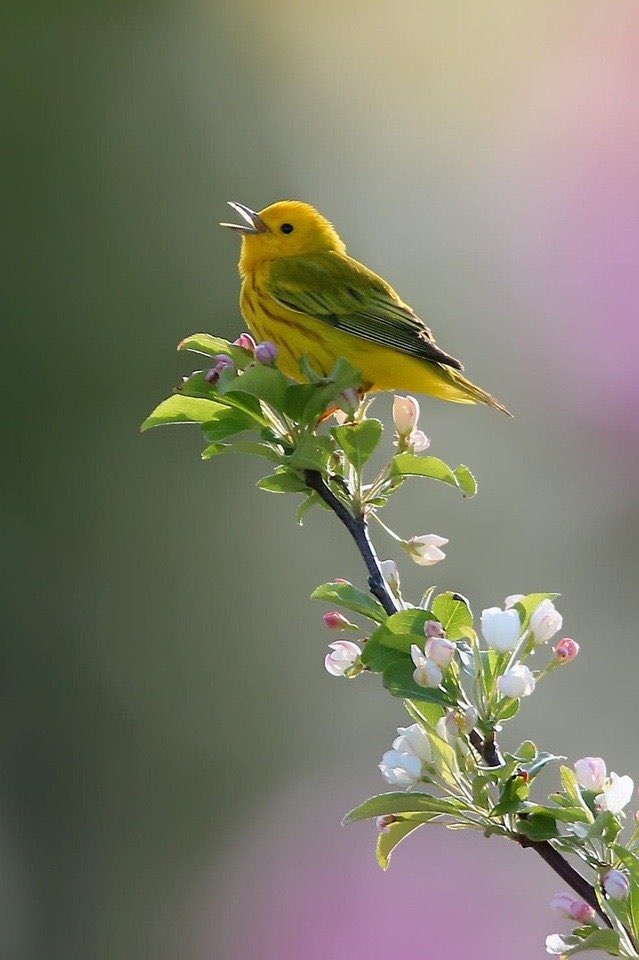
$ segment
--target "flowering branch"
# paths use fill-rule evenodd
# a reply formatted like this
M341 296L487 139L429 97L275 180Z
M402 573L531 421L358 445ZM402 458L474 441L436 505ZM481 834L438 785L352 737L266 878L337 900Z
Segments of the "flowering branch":
M307 485L317 493L343 524L352 536L369 573L369 590L380 602L389 616L398 611L398 607L383 578L380 564L369 536L366 520L362 517L354 517L324 482L319 471L306 470L305 475ZM609 928L613 925L599 905L595 890L582 875L577 872L547 840L535 841L521 834L515 838L522 848L531 848L597 913ZM483 739L477 730L473 729L469 732L469 740L487 766L499 767L502 762L494 735Z
M376 853L379 864L386 870L394 848L413 832L431 823L499 836L535 851L571 889L555 896L551 906L574 927L571 933L549 935L546 952L567 957L590 949L639 960L639 828L624 834L625 810L635 792L632 778L608 772L602 758L586 757L559 767L558 790L545 799L533 798L538 774L565 759L525 741L512 751L498 748L497 737L525 700L559 668L570 664L579 653L579 643L567 637L558 641L542 666L532 669L564 624L551 592L508 596L502 606L484 608L477 624L468 601L461 593L431 589L414 605L403 597L397 564L393 559L379 560L368 529L371 518L420 567L444 561L447 539L433 533L402 537L381 520L379 513L408 479L417 477L444 483L468 499L476 495L476 480L464 464L453 469L439 458L425 454L431 443L418 425L419 406L411 396L393 398L394 450L377 475L366 476L384 433L381 421L369 416L370 402L361 399L359 373L341 359L327 378L319 375L304 357L300 364L303 384L287 379L276 366L277 352L271 343L257 345L246 333L234 343L197 333L179 346L205 356L208 369L193 372L145 421L143 429L171 423L198 423L207 443L202 455L205 461L224 453L243 452L268 460L274 471L257 483L263 491L302 495L296 516L301 525L308 510L318 506L334 513L351 535L368 571L368 592L342 579L318 587L312 596L337 608L324 615L325 627L334 632L354 631L365 634L356 642L342 638L330 642L324 665L333 677L379 676L388 693L402 701L410 719L383 755L378 768L391 791L370 798L346 815L345 822L373 819L377 825ZM578 858L584 876L567 858ZM341 610L366 622L353 623Z

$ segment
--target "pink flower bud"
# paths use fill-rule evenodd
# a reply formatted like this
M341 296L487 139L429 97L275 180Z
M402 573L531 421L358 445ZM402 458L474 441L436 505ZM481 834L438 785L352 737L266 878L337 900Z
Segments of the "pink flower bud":
M256 360L261 363L268 365L272 365L274 364L278 354L278 348L272 341L266 341L256 345L254 352Z
M587 790L596 791L602 790L605 784L607 771L605 761L599 757L585 757L574 762L574 768L577 781L580 787Z
M345 585L351 586L352 584L347 580L343 578L334 578L333 582L336 584Z
M331 611L322 616L327 629L336 631L348 629L354 626L338 611Z
M246 333L242 333L234 342L234 344L252 353L254 352L256 347L256 343L254 339L250 334Z
M342 392L339 399L339 406L342 411L350 417L358 410L360 403L360 398L359 391L355 388L349 388Z
M567 663L575 659L579 652L580 646L576 641L570 638L564 638L553 648L557 659L558 660L563 663Z
M393 418L396 430L400 437L409 435L416 427L418 422L420 410L418 401L414 398L410 396L405 397L396 395L393 400Z
M555 910L561 915L567 918L581 922L587 922L593 920L595 916L595 911L584 901L578 900L568 893L563 893L554 897L550 903L551 908Z
M630 884L626 875L622 872L616 869L612 869L603 877L602 884L606 893L611 899L621 901L626 900L630 891Z
M456 649L455 644L451 641L443 637L430 637L425 644L425 653L440 669L445 670L449 667Z
M427 620L424 626L424 632L427 638L438 637L445 637L445 632L441 623L436 620Z
M227 369L233 370L235 369L235 365L231 357L225 354L218 354L213 358L215 362L215 366L208 370L204 378L206 382L212 384L218 381L221 372Z
M590 905L583 901L576 901L573 906L573 918L579 922L586 923L593 921L595 918L595 910Z
M391 814L382 816L376 818L376 824L377 830L381 833L387 833L389 830L391 825L396 822L399 822L399 818L394 815Z

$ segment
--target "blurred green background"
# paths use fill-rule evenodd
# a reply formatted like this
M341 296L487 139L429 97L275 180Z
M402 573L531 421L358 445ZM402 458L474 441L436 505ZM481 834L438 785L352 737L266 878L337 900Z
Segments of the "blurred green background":
M507 930L517 931L520 958L539 956L556 923L544 905L557 886L528 853L432 832L380 876L366 828L339 829L344 810L383 786L375 767L403 714L374 684L335 682L321 666L327 638L310 590L334 575L362 581L355 553L331 517L311 515L302 531L293 523L293 501L256 491L259 465L233 458L202 464L198 432L178 427L140 437L137 425L190 367L173 349L182 336L202 329L232 338L239 333L237 239L216 227L234 198L258 209L279 198L306 199L332 218L353 254L384 274L433 326L444 348L463 357L470 377L503 399L517 415L514 423L488 411L424 401L422 419L436 455L472 466L481 494L466 504L449 491L415 484L391 508L392 523L407 535L432 531L449 537L448 559L432 573L439 586L462 589L478 611L517 591L561 590L565 630L582 644L582 657L545 692L529 700L513 728L553 751L602 755L621 773L637 771L634 710L637 672L634 607L638 568L636 325L639 190L636 170L639 9L634 2L292 2L70 2L7 3L2 33L7 149L6 338L4 651L1 675L0 939L7 958L360 958L394 957L430 924L439 958L512 956ZM420 893L427 861L452 888L462 875L467 902L442 905L432 878ZM441 918L467 910L475 904L473 940L446 937ZM378 904L401 905L419 883L420 899L401 919L401 938ZM481 920L505 897L510 907L500 936ZM403 578L417 592L431 581L415 566Z

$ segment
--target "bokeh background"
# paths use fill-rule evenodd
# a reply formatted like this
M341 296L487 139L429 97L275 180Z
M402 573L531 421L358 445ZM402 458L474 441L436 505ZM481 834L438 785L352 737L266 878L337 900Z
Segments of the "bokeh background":
M383 786L375 767L403 713L374 683L334 681L321 666L327 638L310 590L333 576L362 579L355 552L328 515L311 515L302 531L293 524L291 500L257 492L258 465L232 458L202 464L198 433L180 427L139 437L137 425L190 366L174 345L194 330L238 335L237 238L216 228L231 198L258 208L283 197L307 199L334 220L355 255L386 275L433 326L445 348L464 357L470 376L508 402L514 423L490 411L423 402L423 421L437 455L472 466L480 480L480 497L466 504L445 490L415 484L392 509L392 522L406 534L434 531L449 537L448 559L432 573L439 586L463 589L478 611L512 592L559 589L566 631L583 645L581 658L528 703L509 733L570 755L603 754L613 769L639 777L636 746L638 453L639 13L635 0L529 0L366 2L43 1L6 3L2 41L6 178L5 448L3 657L0 675L0 935L3 958L80 959L384 960L396 957L541 957L544 935L562 927L546 903L562 887L533 854L479 837L426 829L397 853L388 875L377 870L371 825L338 826L344 811ZM416 592L429 584L428 573L413 566L404 580Z

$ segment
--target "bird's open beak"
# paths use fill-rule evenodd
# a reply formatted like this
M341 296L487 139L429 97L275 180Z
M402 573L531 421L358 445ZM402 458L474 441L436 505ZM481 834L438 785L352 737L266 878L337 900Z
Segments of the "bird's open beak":
M220 223L220 225L247 234L269 233L269 229L257 212L246 206L240 203L229 201L228 205L238 213L245 222L241 224L229 223Z

